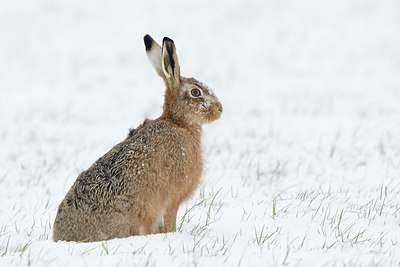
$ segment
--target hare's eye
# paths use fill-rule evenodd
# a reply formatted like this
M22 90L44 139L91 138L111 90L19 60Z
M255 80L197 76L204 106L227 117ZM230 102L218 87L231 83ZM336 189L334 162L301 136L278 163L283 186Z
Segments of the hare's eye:
M190 92L193 97L200 97L201 95L201 90L197 88L195 88L190 91L192 92Z

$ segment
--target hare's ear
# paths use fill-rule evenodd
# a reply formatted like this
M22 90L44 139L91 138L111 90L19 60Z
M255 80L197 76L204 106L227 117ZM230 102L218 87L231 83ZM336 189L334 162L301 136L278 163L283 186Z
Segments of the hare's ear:
M145 47L147 56L152 66L160 76L164 79L165 79L165 77L162 66L162 49L160 45L156 42L155 42L151 36L145 34L144 39Z
M164 74L167 79L168 80L174 83L179 83L180 81L180 68L176 51L176 48L173 41L167 37L164 37L163 41L162 52L162 67Z

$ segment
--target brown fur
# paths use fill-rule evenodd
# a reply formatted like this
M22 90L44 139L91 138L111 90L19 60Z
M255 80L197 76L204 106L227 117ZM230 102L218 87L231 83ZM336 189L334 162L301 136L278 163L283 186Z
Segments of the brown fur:
M176 216L179 205L191 195L199 184L203 168L201 145L201 124L213 121L220 117L223 108L210 89L194 79L181 77L174 43L169 39L164 39L162 48L149 36L145 36L146 48L150 60L159 75L164 79L166 86L163 110L163 114L155 120L146 120L138 128L130 130L127 138L115 146L85 171L80 174L60 205L55 219L53 239L72 241L96 241L129 236L171 232L176 230ZM193 87L201 89L204 95L200 98L190 97L190 91Z

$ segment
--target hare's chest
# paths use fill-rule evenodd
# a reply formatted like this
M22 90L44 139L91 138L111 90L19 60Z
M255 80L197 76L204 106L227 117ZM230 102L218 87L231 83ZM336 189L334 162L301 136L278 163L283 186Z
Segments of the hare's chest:
M186 174L190 174L194 175L200 171L201 171L203 163L202 160L202 154L201 149L195 146L191 145L187 146L185 146L181 148L180 153L180 162L182 165L182 171L186 173Z
M197 185L200 179L203 168L202 153L200 147L192 143L188 143L180 146L179 151L179 155L177 155L177 161L175 166L177 171L176 176L176 183L184 187L190 188Z
M202 152L199 140L184 129L176 129L173 131L166 131L162 133L162 141L158 142L154 142L155 146L153 148L155 152L154 162L157 169L158 176L162 179L167 179L169 185L174 187L177 190L185 190L198 184L203 168Z

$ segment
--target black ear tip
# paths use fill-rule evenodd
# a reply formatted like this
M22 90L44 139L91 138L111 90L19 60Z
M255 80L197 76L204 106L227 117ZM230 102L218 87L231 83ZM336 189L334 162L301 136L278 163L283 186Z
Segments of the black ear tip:
M169 42L174 43L173 40L167 37L164 37L163 40L163 44L165 42Z
M145 48L146 50L147 51L151 49L153 42L153 40L147 33L144 37Z

